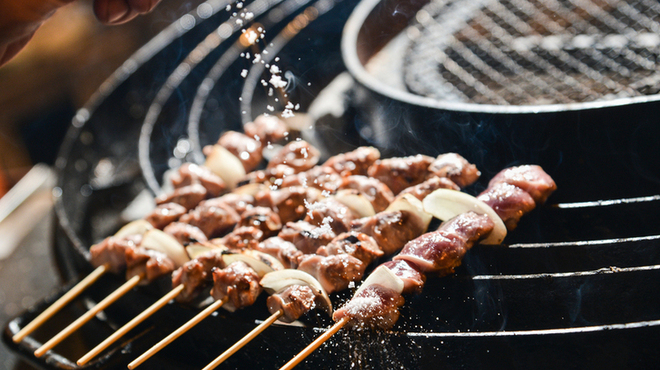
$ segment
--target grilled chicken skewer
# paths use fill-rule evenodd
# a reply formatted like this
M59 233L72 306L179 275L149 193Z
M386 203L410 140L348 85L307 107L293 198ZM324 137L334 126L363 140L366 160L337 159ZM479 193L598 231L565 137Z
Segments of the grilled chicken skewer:
M503 170L490 181L488 188L475 199L461 193L452 194L450 190L437 190L425 199L425 209L445 222L434 232L427 233L409 242L393 260L380 266L368 277L348 303L333 314L336 324L287 363L280 370L292 369L345 325L361 325L390 329L399 317L398 308L404 304L403 294L421 291L427 274L443 276L453 272L461 262L464 255L475 243L493 238L501 241L497 224L505 224L511 229L515 227L521 216L545 201L556 188L554 181L538 166L521 166Z

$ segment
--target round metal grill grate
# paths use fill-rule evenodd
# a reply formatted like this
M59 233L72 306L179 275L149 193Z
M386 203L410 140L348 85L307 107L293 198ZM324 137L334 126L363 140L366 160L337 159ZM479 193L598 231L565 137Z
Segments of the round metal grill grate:
M475 0L433 0L416 14L416 22L407 32L412 41L405 63L405 80L409 89L417 94L445 100L497 105L529 105L583 102L657 94L660 89L660 79L658 59L660 52L660 3L654 0Z

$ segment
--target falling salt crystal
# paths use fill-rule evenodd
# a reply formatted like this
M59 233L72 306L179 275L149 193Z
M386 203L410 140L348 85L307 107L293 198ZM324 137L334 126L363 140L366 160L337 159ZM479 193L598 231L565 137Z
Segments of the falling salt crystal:
M240 56L241 57L245 57L245 53L241 53Z
M268 50L264 50L263 49L262 54L269 54Z
M266 105L268 106L266 107L269 111L273 112L274 111L274 107L270 105Z
M287 82L283 81L281 77L281 76L276 75L272 75L270 81L269 81L274 87L279 88L283 88L287 86Z
M241 73L241 75L244 79L247 76L248 72L248 70L247 69L243 69Z
M259 54L255 54L254 61L253 59L253 64L255 64L261 61L261 55Z
M258 34L252 30L250 30L246 32L246 36L247 40L250 44L254 44L257 40L258 38Z
M251 57L251 55L248 51L246 54L245 52L245 57L246 59L250 59Z
M348 288L352 289L355 288L355 283L354 281L350 281L348 285Z
M254 13L250 12L246 12L245 14L245 18L246 20L250 20L254 18Z
M242 160L246 160L249 159L250 155L248 152L245 151L240 153L240 157Z
M283 179L276 179L274 182L274 184L278 186L282 185L283 181Z
M278 62L280 59L280 57L276 57L275 60L275 62Z
M289 109L293 109L294 107L293 103L292 102L288 102L285 107L285 108Z
M279 102L279 98L277 98L273 99L277 102Z
M329 197L331 194L328 190L324 190L320 193L325 197Z
M238 2L236 5L237 8L239 9L243 8L243 4L242 2Z
M268 96L273 96L274 91L273 90L272 88L269 88L268 92Z
M272 65L270 69L270 73L275 74L277 74L281 72L278 66L276 65Z
M270 188L270 190L278 190L278 186L276 185L272 185L268 188Z
M295 116L295 115L291 110L287 109L286 109L282 111L281 117L286 118L290 118Z
M238 100L240 101L243 101L243 98L241 97L240 96Z
M236 24L240 26L243 25L244 21L243 23L243 20L239 19L236 19Z
M311 82L309 82L308 81L307 86L311 86Z
M226 11L230 11L231 9L231 4L228 4L225 8Z
M306 149L307 148L302 148L301 151L302 155L303 153L303 158L308 158L308 153Z
M302 181L302 186L303 188L307 188L308 187L307 182L307 178L303 178Z
M264 80L262 78L261 83L263 86L268 86L268 83Z

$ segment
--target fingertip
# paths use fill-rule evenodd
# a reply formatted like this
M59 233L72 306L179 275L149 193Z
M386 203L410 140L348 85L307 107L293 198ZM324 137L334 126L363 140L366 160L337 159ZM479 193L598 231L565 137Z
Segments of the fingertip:
M105 24L117 24L125 22L135 17L128 3L124 0L94 0L94 12L99 21Z

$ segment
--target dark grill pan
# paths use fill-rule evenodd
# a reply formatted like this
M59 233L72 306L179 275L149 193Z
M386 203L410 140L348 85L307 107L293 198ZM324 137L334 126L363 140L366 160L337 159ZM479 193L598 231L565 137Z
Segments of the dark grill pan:
M524 88L524 74L498 72L512 79L505 89L492 81L481 82L506 102L481 101L487 94L454 93L469 76L489 76L489 68L508 65L508 59L490 59L497 40L480 41L475 35L490 35L485 25L495 22L513 37L523 38L498 15L514 13L516 22L529 16L535 30L554 31L555 23L570 28L567 22L588 12L576 9L581 2L539 0L518 11L519 1L411 1L256 0L244 3L267 33L260 47L266 64L276 62L288 77L287 100L298 103L313 125L302 137L318 144L326 156L361 145L376 145L386 156L457 151L479 166L483 179L467 190L474 194L485 187L489 178L505 166L538 162L556 179L559 189L546 204L525 217L500 247L473 247L454 276L429 280L423 294L407 298L400 321L390 332L342 331L298 367L312 369L358 369L652 368L660 359L656 344L660 337L660 193L660 123L657 118L657 97L649 86L626 97L585 99L568 102L565 86L529 91L514 100L508 93ZM88 246L117 230L137 203L162 191L164 172L184 161L201 162L201 147L216 141L224 130L237 129L271 106L280 111L287 101L276 101L259 82L268 77L268 68L240 55L248 50L240 44L240 28L225 10L226 1L207 1L175 23L131 58L76 116L58 161L57 229L54 250L63 276L69 281L89 271ZM100 300L124 281L120 276L107 275L45 326L17 345L9 337L45 308L53 296L7 324L3 338L9 346L42 369L76 368L74 361L169 290L168 278L134 290L41 359L35 359L31 352L93 303ZM268 316L263 295L253 306L231 314L220 310L144 364L149 369L200 369ZM279 368L332 323L325 315L313 313L296 326L274 325L223 364L223 368ZM120 369L198 312L200 307L169 304L84 368ZM454 30L444 38L464 42L439 50L465 64L476 54L494 65L480 70L460 66L468 75L450 76L447 62L416 60L419 54L438 51L434 32L448 8L461 8L467 14L459 30ZM441 97L416 85L425 81L417 63L422 63L454 86L450 97ZM404 82L394 88L366 72L364 65L378 69L387 68ZM411 38L400 64L382 62L402 35ZM580 36L596 28L603 36L612 30L612 24L596 22L575 30ZM630 9L602 1L594 4L617 17ZM641 1L630 5L649 18L654 8ZM530 85L555 84L544 73L529 72L543 79ZM577 73L574 78L589 85L603 82ZM337 306L351 295L347 292L332 297ZM528 50L543 55L542 40ZM594 49L593 53L612 55L608 49ZM563 48L572 56L586 51ZM599 62L608 69L616 58ZM547 30L539 21L552 18ZM653 82L653 72L641 80ZM567 18L553 17L550 9ZM547 96L558 100L545 105ZM544 15L530 16L540 8Z

